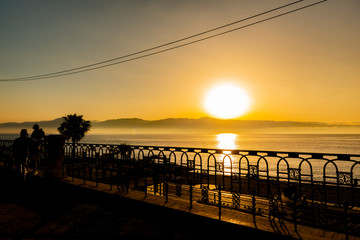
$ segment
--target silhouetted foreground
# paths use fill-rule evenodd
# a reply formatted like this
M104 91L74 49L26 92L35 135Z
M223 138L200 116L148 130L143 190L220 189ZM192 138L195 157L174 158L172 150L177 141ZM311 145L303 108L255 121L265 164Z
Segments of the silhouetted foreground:
M97 191L83 188L60 182L45 182L42 178L36 177L27 178L27 183L8 176L1 168L0 191L1 195L0 204L0 238L24 239L110 239L123 237L130 238L148 238L173 239L196 238L201 239L213 237L252 237L266 239L282 239L282 236L211 219L139 201L131 200L126 198Z
M94 144L65 144L64 138L59 135L48 136L44 149L40 154L40 163L39 174L46 179L63 179L73 185L79 184L100 191L112 191L134 200L150 203L153 197L159 200L154 204L168 207L172 204L183 202L181 210L195 214L225 221L235 222L240 225L296 237L313 239L313 233L320 238L329 238L323 234L331 234L337 238L360 236L359 186L358 181L359 177L360 155L257 151L210 149L199 149L164 147ZM204 228L202 223L188 226L188 221L173 214L162 216L155 209L150 215L155 226L169 224L175 229L179 227L191 231ZM0 163L8 170L14 169L11 152L12 141L0 141ZM28 181L32 169L27 167L29 173L16 178ZM130 204L129 208L139 209L137 205ZM203 235L214 235L201 230ZM50 183L48 189L54 188ZM59 184L53 181L54 187ZM171 224L164 220L168 218Z

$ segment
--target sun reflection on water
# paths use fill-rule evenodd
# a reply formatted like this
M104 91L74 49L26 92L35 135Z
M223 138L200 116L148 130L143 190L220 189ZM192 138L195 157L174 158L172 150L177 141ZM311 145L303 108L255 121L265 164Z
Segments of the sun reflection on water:
M217 135L217 139L218 143L217 147L221 149L235 149L236 147L236 143L237 134L231 133L222 133Z
M224 149L231 150L236 149L236 144L237 134L231 133L222 133L217 135L217 139L218 143L217 147L220 149ZM223 164L224 172L227 176L231 171L232 173L231 167L232 169L233 156L231 155L231 151L224 151L222 152L224 153L219 155L217 161Z

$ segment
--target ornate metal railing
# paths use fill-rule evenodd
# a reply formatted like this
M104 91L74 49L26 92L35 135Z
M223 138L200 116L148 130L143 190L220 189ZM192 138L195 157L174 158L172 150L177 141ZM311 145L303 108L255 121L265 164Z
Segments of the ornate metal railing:
M44 142L35 144L30 146L28 161L26 164L29 169L31 168L33 174L35 172L42 171L44 166L43 165L47 158L47 143L46 141ZM12 148L13 140L0 140L0 166L5 167L3 168L11 169L15 167L14 165L15 165L13 157Z
M255 226L257 216L268 217L273 225L281 224L285 221L293 223L296 231L298 223L344 232L347 236L351 234L360 235L360 192L358 184L360 177L360 155L328 154L288 152L258 151L172 147L112 145L100 144L84 144L69 144L65 146L65 171L71 176L93 181L107 183L112 187L116 185L120 191L126 192L130 188L135 188L144 192L145 197L149 194L158 195L164 197L167 203L169 197L184 198L188 200L190 210L194 202L210 205L217 207L220 220L223 208L228 208L252 214Z
M188 199L190 210L194 202L210 205L217 207L221 219L223 208L228 208L249 213L253 215L255 225L257 216L266 216L274 223L276 219L281 225L283 221L292 222L296 227L298 223L321 227L356 235L360 235L360 192L358 182L360 178L360 155L262 151L169 147L149 146L94 144L79 143L74 145L67 142L65 146L65 157L62 165L63 175L90 181L109 184L110 188L117 187L119 191L126 192L131 188L143 191L146 198L148 194L161 195L167 203L169 197L182 198ZM4 162L11 157L11 141L0 141L0 161Z
M131 169L138 171L137 175L143 177L145 170L156 171L156 178L172 181L190 182L195 185L206 186L216 186L221 185L222 189L231 192L251 194L256 191L256 195L264 197L279 196L284 193L284 189L292 188L298 196L305 196L310 202L319 201L325 203L341 204L346 201L353 206L360 206L360 193L358 183L360 176L360 155L330 154L288 152L260 151L232 150L195 148L189 148L146 146L130 146L124 153L124 145L114 145L86 144L75 144L75 152L73 144L66 144L65 153L69 158L67 164L74 158L78 160L76 168L98 169L105 168L114 173L117 167L129 167L131 163ZM153 173L147 172L149 176Z
M12 147L13 141L11 140L0 140L0 163L2 163L4 167L9 168L11 167L13 163L12 150L11 145Z

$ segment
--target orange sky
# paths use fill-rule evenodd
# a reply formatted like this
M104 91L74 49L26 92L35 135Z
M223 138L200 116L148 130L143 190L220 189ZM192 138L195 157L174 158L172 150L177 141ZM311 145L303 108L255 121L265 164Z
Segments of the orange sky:
M360 2L356 0L330 0L311 8L271 21L202 42L147 58L90 72L56 78L25 82L0 82L0 122L50 120L71 113L83 114L86 119L95 120L135 117L149 120L174 117L198 118L208 116L203 107L203 100L210 87L221 82L233 82L242 87L250 97L252 104L249 112L240 118L250 120L277 120L343 122L359 122L360 58ZM283 5L292 1L259 1L244 0L238 1L161 1L50 1L6 1L0 1L0 78L31 76L86 65L152 47L200 32ZM316 1L306 1L295 6L302 6Z

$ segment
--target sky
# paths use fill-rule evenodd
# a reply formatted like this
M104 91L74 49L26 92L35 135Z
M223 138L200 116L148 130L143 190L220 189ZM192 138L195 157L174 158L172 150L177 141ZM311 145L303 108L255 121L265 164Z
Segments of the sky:
M169 118L198 118L210 116L203 107L206 94L216 84L229 82L242 87L252 101L248 112L239 118L246 120L347 122L360 122L360 96L360 0L329 0L315 6L269 21L190 45L145 58L92 71L60 77L30 81L10 81L0 82L0 122L16 122L50 120L72 113L82 114L87 120L101 120L123 118L140 118L150 120ZM34 76L78 67L133 53L212 29L292 2L281 0L195 0L155 0L151 1L141 0L124 1L66 0L59 1L51 0L1 0L0 5L0 79ZM288 8L224 29L228 30L318 1L305 0Z

